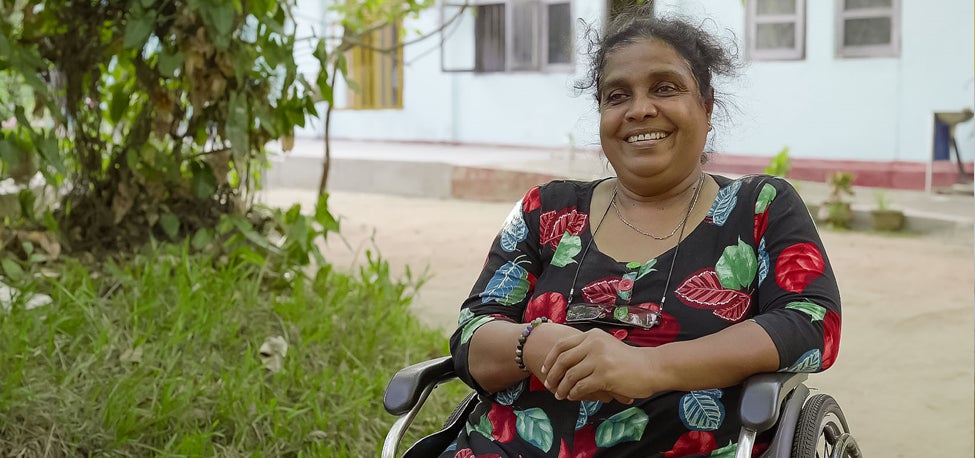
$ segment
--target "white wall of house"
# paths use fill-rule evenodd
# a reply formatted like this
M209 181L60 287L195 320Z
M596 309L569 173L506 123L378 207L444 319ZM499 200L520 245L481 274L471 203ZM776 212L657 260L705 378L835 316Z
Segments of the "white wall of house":
M716 150L732 154L770 156L786 145L793 157L890 161L925 161L931 156L933 113L971 108L975 97L973 26L975 8L970 0L901 0L901 56L892 58L839 58L834 50L836 3L832 0L808 0L806 9L806 58L793 61L761 61L748 63L738 79L722 82L733 106L727 123L719 124ZM405 48L404 102L401 110L336 110L331 128L334 136L344 138L502 144L549 147L598 146L598 117L590 94L576 95L572 85L586 73L585 43L580 26L574 24L577 45L575 72L543 73L442 73L438 37ZM701 19L710 30L737 38L740 49L745 50L745 12L740 0L657 0L658 12L673 12ZM600 0L573 0L573 16L591 23L602 19L605 4ZM975 158L974 122L961 125L956 133L964 159ZM435 7L405 26L409 30L435 30L440 24L440 9ZM323 14L315 1L301 0L299 10L305 18ZM321 135L321 122L313 122L303 133ZM343 106L341 89L337 106ZM312 74L313 66L304 66Z

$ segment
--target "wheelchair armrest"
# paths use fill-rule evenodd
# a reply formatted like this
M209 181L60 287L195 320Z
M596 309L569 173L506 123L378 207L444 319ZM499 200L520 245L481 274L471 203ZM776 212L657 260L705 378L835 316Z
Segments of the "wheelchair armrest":
M446 356L415 364L402 369L395 374L387 386L384 396L384 406L387 412L394 415L403 415L412 409L419 401L424 388L455 376L453 364L451 357Z
M752 376L745 380L741 401L740 416L742 426L756 432L762 432L767 430L777 423L783 402L790 392L807 379L808 375L804 373L765 373Z

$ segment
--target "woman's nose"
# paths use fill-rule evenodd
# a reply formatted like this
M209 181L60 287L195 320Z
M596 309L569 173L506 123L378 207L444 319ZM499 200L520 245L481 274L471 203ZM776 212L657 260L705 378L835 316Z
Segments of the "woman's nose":
M658 113L658 109L653 99L645 95L638 95L633 98L626 116L628 121L640 121L647 118L657 117Z

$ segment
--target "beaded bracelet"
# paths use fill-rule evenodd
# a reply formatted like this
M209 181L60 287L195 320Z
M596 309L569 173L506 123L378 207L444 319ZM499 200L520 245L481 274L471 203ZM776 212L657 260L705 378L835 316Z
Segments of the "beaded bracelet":
M517 364L519 369L524 372L528 372L523 359L523 350L528 337L534 329L538 327L540 324L550 322L550 320L546 317L540 317L531 321L518 338L518 344L515 350L515 361Z

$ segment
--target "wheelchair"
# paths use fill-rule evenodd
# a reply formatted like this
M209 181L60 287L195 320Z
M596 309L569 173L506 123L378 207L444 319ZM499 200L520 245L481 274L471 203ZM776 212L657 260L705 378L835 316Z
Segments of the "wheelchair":
M835 400L827 394L812 394L805 384L807 373L769 373L755 375L745 380L739 412L741 427L735 458L751 457L757 435L772 430L772 440L761 458L838 458L842 457L861 458L862 454L843 414ZM395 458L403 436L424 403L435 387L456 377L450 356L418 363L400 370L392 378L387 386L384 397L384 408L391 414L398 417L386 435L381 458ZM441 430L423 438L408 448L402 458L419 458L436 457L446 450L457 436L478 401L477 394L472 392L461 403L449 417Z

